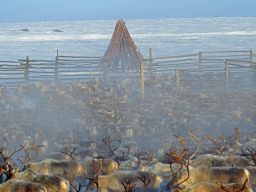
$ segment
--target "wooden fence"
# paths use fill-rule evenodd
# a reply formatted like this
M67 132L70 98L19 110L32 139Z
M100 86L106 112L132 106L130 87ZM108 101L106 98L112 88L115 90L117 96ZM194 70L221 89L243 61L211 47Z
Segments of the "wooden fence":
M172 78L174 79L176 85L176 89L189 89L192 91L202 92L202 90L207 92L212 91L216 91L222 89L233 88L237 89L246 88L256 88L256 74L255 70L256 68L255 57L256 55L253 50L249 51L216 51L200 52L197 54L183 55L177 56L156 58L152 58L151 73L160 75L171 74L176 78Z
M155 77L165 75L174 77L173 80L177 89L188 88L194 89L196 84L201 86L199 87L217 87L221 86L228 87L232 87L231 83L236 78L240 82L240 86L255 86L256 76L255 70L256 68L255 54L253 50L245 51L218 51L200 52L196 54L164 57L152 57L152 50L149 48L149 58L144 60L139 72L133 71L124 71L118 70L114 72L106 70L99 70L98 65L103 63L103 57L62 56L57 53L56 60L34 60L27 56L25 59L20 59L17 61L0 61L0 86L6 87L7 91L11 92L19 86L30 83L42 82L60 82L64 84L67 84L74 80L77 81L88 81L93 78L119 77L122 78L136 78L141 82L141 86L144 91L144 77L146 81Z

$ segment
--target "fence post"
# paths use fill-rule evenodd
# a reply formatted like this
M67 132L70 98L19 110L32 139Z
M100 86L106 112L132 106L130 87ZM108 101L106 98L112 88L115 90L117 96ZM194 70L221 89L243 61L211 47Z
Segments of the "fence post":
M107 74L106 67L106 63L107 62L103 61L103 71L102 69L103 73L103 78L105 82L106 80Z
M199 66L201 69L202 65L203 54L200 50L199 52Z
M250 50L250 58L251 66L254 67L255 67L254 61L253 58L253 50Z
M179 69L175 69L176 83L176 89L179 90L180 84L179 73Z
M140 71L141 81L141 88L142 100L144 100L144 63L141 63Z
M226 59L225 64L225 78L226 88L228 84L229 74L229 63L228 59Z
M59 64L58 53L58 49L57 52L55 63L55 82L59 81L58 80L58 68Z
M153 75L152 72L152 48L149 48L149 61L150 75L151 79Z
M27 56L26 59L25 68L24 73L25 83L28 84L29 80L29 75L30 61L29 56Z

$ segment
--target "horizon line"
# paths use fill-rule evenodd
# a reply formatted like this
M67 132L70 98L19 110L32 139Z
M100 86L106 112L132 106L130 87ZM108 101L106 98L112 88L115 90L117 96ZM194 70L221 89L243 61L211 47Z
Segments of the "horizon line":
M211 16L209 17L204 16L200 17L171 17L153 18L136 18L128 19L130 18L125 19L121 17L118 19L89 19L83 20L85 19L77 20L54 20L30 21L24 21L14 22L16 21L10 22L2 22L0 21L1 24L21 23L38 23L43 22L41 23L54 22L72 22L89 21L119 21L117 20L122 19L126 21L137 20L153 20L170 19L192 19L209 18L256 18L256 16Z

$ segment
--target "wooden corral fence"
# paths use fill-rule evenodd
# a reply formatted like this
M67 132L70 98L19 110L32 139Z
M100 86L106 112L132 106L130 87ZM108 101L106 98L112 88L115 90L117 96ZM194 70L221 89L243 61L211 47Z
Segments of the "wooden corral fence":
M114 72L103 69L104 70L99 70L98 66L104 62L103 57L62 56L57 53L56 59L52 60L34 60L27 56L25 59L20 59L17 61L0 61L0 86L6 87L7 91L11 92L19 86L30 83L42 82L60 82L64 84L68 84L72 81L88 81L94 78L121 77L122 78L136 78L140 81L142 90L142 95L144 98L144 81L151 80L158 76L164 76L162 75L172 76L172 80L177 90L184 88L189 88L195 90L210 88L223 87L225 88L234 86L255 86L256 76L256 60L255 62L256 55L253 50L245 51L216 51L200 52L196 54L164 57L152 57L152 49L149 49L149 56L140 67L140 72L132 71L126 71L118 70ZM236 82L233 84L229 82Z
M206 89L205 91L209 92L209 88L216 92L216 89L227 88L246 88L252 87L256 88L256 64L255 57L256 55L253 50L248 51L216 51L200 52L196 54L184 55L168 57L152 58L149 64L151 74L156 74L160 75L173 74L175 78L173 78L175 82L177 89L184 88L192 90L199 90L199 93L202 89ZM151 53L148 55L152 55Z

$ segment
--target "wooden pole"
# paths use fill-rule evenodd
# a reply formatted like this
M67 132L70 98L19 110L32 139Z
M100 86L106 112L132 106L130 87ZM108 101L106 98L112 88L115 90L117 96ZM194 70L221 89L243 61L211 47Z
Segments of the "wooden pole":
M150 75L151 79L153 75L152 70L152 48L149 48L149 61Z
M104 81L106 81L107 73L106 69L106 65L107 65L105 61L103 63L103 77Z
M179 90L180 84L179 73L179 69L175 69L176 81L176 89Z
M199 65L200 69L202 66L202 62L203 56L202 57L203 54L200 50L199 53Z
M26 62L25 66L24 75L25 83L28 84L29 80L29 74L30 62L29 64L30 60L28 55L26 58Z
M253 50L250 50L250 58L251 66L254 67L255 67L255 64L253 58Z
M141 81L141 88L142 100L144 100L144 65L145 64L141 63L140 71Z
M55 64L55 82L58 82L58 70L59 62L58 55L58 51L57 49L57 54Z
M225 78L226 88L228 84L229 74L229 62L226 58L225 65Z

